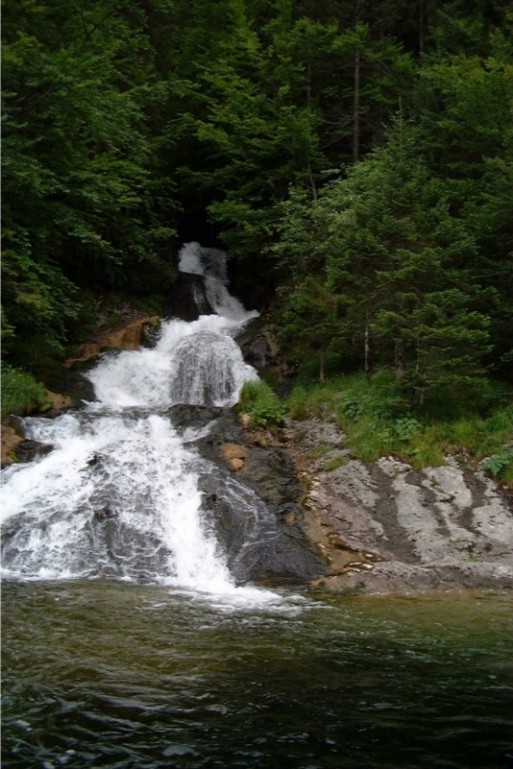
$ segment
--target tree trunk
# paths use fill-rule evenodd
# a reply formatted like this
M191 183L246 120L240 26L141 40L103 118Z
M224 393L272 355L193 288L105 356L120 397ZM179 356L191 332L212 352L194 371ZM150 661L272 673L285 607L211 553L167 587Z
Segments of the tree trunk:
M360 154L360 80L361 58L360 49L358 46L355 52L354 73L354 88L353 111L353 160L355 163L359 160Z
M405 372L404 353L402 341L399 339L395 339L395 347L394 358L396 374L399 380L403 377Z
M312 198L314 203L318 203L318 197L316 184L314 176L312 171L310 159L309 157L307 163L307 168L309 176L310 183L312 194Z
M418 385L417 388L419 408L423 408L425 401L425 388L424 386L425 382L422 382L421 352L419 345L417 345L417 351L416 366L415 371Z
M423 54L424 50L425 23L424 4L424 0L419 0L419 36L418 40L419 54Z
M321 384L325 384L325 355L324 350L320 350L319 361L319 380Z
M366 313L365 329L364 334L364 366L365 376L368 382L370 379L371 368L370 359L370 333L368 313Z

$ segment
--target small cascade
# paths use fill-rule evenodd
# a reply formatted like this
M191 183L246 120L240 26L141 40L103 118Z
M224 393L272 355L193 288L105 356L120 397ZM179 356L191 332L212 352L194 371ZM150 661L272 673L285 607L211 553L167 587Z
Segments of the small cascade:
M3 470L2 543L3 575L19 579L53 579L107 576L131 580L150 580L207 593L229 594L246 589L236 587L225 546L218 538L219 522L205 504L201 478L217 479L215 499L224 501L221 508L243 510L248 540L237 543L241 554L231 557L233 563L244 564L244 552L250 553L258 536L259 523L265 516L265 507L253 492L238 487L230 476L197 453L190 431L173 427L173 409L179 404L216 407L212 425L221 408L236 404L243 382L258 377L254 369L245 363L235 338L256 312L247 312L226 288L226 268L224 252L190 243L180 253L180 271L198 276L204 281L205 294L216 313L203 315L191 322L175 319L164 322L154 348L108 354L86 375L94 386L96 400L53 419L40 417L21 420L26 437L53 446L52 451L28 464L17 464ZM272 539L276 523L271 520L262 538ZM200 435L208 434L212 424L208 421ZM254 601L255 588L247 589ZM262 597L270 591L257 591Z
M177 403L183 403L205 405L220 405L228 403L232 394L237 392L240 386L236 379L238 365L241 357L240 350L232 339L221 336L209 331L205 331L184 339L178 346L176 351L178 362L171 383L171 390Z

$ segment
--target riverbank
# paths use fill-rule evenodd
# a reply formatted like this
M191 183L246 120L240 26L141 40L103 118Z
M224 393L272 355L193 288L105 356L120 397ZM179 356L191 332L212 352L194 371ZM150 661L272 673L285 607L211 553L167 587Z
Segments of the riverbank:
M460 587L513 589L513 518L507 494L482 472L472 473L465 469L451 456L445 465L418 470L392 457L382 457L377 462L365 463L351 458L344 433L333 423L311 418L303 422L288 420L285 433L296 468L305 488L303 503L307 532L329 562L330 574L316 583L319 587L336 592L404 593Z

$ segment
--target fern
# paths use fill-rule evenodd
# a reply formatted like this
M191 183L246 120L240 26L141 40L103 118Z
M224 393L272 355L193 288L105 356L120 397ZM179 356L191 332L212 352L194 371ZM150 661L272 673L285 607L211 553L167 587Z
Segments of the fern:
M482 465L482 469L486 472L490 473L494 478L498 478L503 475L506 469L511 465L513 465L513 448L507 446L505 449L489 457Z

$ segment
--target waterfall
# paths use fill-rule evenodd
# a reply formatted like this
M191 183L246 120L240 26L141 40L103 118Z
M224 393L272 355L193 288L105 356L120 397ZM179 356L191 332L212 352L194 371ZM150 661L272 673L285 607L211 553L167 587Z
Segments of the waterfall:
M208 461L200 456L190 439L192 427L185 434L173 426L172 409L179 403L220 408L236 404L243 382L258 377L254 369L245 363L235 337L256 312L248 312L227 290L225 254L190 242L181 250L179 270L202 276L208 301L217 314L203 315L191 323L176 318L163 322L154 348L106 354L87 375L94 387L96 400L55 418L34 417L21 420L26 437L53 446L51 451L28 464L15 464L4 470L2 516L4 577L23 579L53 579L107 576L130 580L150 580L186 589L226 595L255 588L237 588L211 517L203 511L200 479L214 472ZM261 516L260 501L246 490L235 503L247 507L247 518ZM227 496L233 496L236 482L227 479Z

